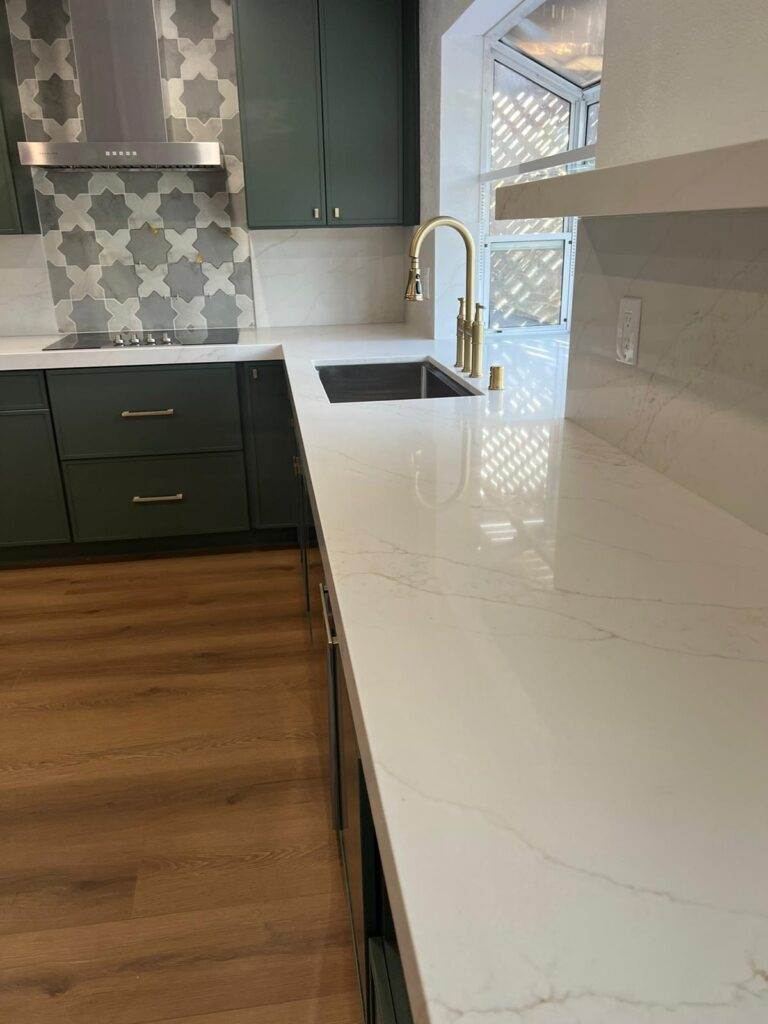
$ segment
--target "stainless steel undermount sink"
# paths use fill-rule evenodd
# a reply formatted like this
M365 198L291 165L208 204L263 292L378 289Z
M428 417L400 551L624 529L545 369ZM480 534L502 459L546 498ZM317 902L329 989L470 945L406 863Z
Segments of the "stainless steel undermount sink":
M356 402L476 396L478 392L459 381L428 360L395 362L347 363L317 366L318 374L331 403Z

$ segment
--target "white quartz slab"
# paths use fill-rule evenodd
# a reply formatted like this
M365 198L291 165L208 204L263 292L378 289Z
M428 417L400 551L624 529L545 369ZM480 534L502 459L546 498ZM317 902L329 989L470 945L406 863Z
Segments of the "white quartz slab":
M506 363L507 389L497 394L407 402L330 405L316 373L318 361L434 357L450 366L453 347L413 338L394 327L286 329L256 333L241 347L96 353L18 352L20 342L0 343L0 369L21 358L36 366L284 357L307 459L328 578L338 611L341 646L414 1011L419 1024L757 1024L768 1020L768 743L768 538L562 418L567 350L557 342L489 346L488 360Z
M496 191L496 217L500 220L520 218L572 216L607 216L719 210L761 209L768 206L768 140L761 140L632 163L599 168L590 171L498 187Z
M342 654L352 677L351 696L416 1019L423 1024L763 1024L768 1018L768 742L768 538L574 425L561 421L562 360L555 347L507 347L507 391L487 397L329 405L312 362L417 352L419 344L295 343L284 350L316 506L326 567L340 617Z

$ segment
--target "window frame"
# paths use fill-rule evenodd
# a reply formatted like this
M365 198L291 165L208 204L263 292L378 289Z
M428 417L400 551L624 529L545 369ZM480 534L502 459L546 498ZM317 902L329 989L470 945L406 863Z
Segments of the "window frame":
M497 62L556 95L571 104L569 146L566 152L585 146L588 107L599 101L601 83L582 89L505 44L499 38L515 23L540 4L542 0L522 0L484 40L483 89L481 127L481 174L491 171L494 71ZM502 340L532 334L562 334L570 329L577 220L573 217L563 218L563 231L554 233L506 234L492 234L490 230L490 216L492 192L499 182L480 181L480 292L486 329L490 332L491 251L500 249L505 250L542 247L548 243L562 242L564 246L563 272L559 323L551 325L512 327L491 331L494 337Z

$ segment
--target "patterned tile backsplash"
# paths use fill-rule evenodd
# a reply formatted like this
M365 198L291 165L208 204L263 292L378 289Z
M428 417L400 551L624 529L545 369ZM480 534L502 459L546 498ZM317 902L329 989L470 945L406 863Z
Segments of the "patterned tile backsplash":
M176 141L221 141L225 155L224 171L60 171L36 169L34 175L42 233L58 327L63 331L115 331L127 328L253 326L254 318L253 289L245 207L231 0L154 0L169 139ZM31 141L83 139L84 128L67 0L6 0L17 76L27 138Z

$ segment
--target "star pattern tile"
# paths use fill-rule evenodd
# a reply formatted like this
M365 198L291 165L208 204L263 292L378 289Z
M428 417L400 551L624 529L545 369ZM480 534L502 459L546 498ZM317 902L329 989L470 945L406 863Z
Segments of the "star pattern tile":
M59 329L66 331L195 326L253 326L252 277L246 220L231 0L154 0L165 98L171 116L167 119L169 138L179 140L221 141L225 155L224 171L35 171L33 175L38 201L43 241ZM81 97L67 0L12 0L7 9L25 132L30 141L72 140L85 137Z

